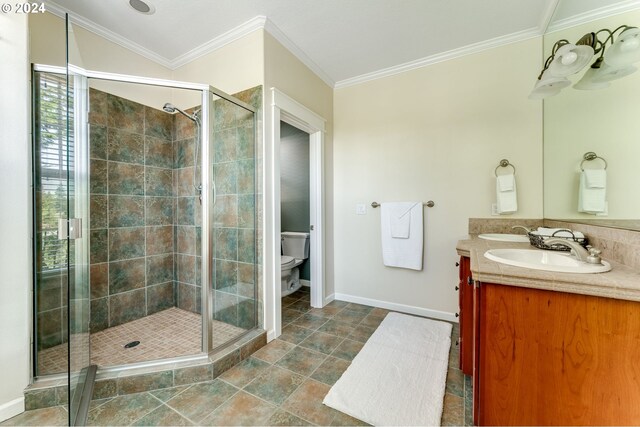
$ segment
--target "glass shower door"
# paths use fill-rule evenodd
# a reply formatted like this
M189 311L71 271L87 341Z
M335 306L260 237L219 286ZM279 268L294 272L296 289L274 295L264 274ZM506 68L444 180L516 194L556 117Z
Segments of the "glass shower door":
M75 42L73 28L67 15L66 130L66 218L59 221L59 238L66 238L67 250L68 318L68 353L69 425L85 425L97 367L91 364L89 327L90 317L89 256L89 200L88 105L88 85L86 77L72 72L71 66Z

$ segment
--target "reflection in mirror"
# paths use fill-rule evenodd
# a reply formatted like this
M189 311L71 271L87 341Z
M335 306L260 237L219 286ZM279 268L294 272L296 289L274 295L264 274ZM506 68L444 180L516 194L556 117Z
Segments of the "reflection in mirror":
M578 0L560 0L555 19L544 39L544 58L552 57L544 74L563 81L561 88L548 89L544 101L544 218L584 222L640 230L640 180L636 173L640 160L640 123L638 119L640 92L640 72L636 72L640 59L640 31L633 27L640 27L640 9L606 17L567 27L567 23L576 23L576 17L566 16L567 11L577 11ZM573 46L592 48L596 55L582 52ZM581 61L588 63L582 68L571 65Z

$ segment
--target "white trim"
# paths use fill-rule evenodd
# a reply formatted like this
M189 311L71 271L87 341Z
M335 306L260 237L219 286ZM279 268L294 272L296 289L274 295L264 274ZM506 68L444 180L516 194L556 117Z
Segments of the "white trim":
M334 80L272 22L265 16L259 15L173 59L166 58L82 16L68 10L52 1L48 1L46 6L48 11L55 15L64 19L65 13L68 14L73 24L83 28L165 67L171 70L175 70L203 56L213 52L259 29L266 31L277 40L305 65L329 86L334 88Z
M277 337L274 330L272 329L271 329L267 331L267 338L266 336L267 342L269 342L273 340Z
M301 286L306 287L311 287L311 281L309 280L300 279Z
M264 241L263 246L264 270L264 327L277 338L281 333L281 271L279 258L281 225L280 215L280 122L285 121L310 134L310 223L315 227L310 232L311 284L311 307L324 307L324 272L325 268L324 253L324 169L323 156L325 119L275 88L270 89L271 106L271 118L265 121L264 166Z
M281 44L287 49L299 60L321 79L330 87L335 87L335 81L318 65L300 48L290 39L270 20L266 19L264 30L274 37Z
M286 121L292 125L308 133L320 131L324 133L326 121L323 117L315 113L277 89L272 87L272 105L277 106L281 111L282 116L287 119Z
M403 313L411 314L458 323L458 318L456 318L454 313L440 311L427 309L420 307L401 304L367 298L339 293L335 293L334 296L336 300L382 308Z
M266 17L259 15L253 18L213 39L210 40L181 55L169 61L169 67L174 70L191 62L199 58L215 51L257 30L265 28L265 23L268 21Z
M0 422L4 421L15 416L20 414L25 411L25 400L24 395L18 398L0 405Z
M335 300L335 294L328 295L330 296L325 297L324 305L326 305Z
M122 36L76 13L67 10L63 7L50 0L46 1L46 10L59 17L64 19L65 13L69 15L72 23L106 39L138 54L163 66L171 69L172 61Z
M538 26L540 30L540 34L543 35L547 30L549 26L558 7L560 0L548 0L548 3L544 11Z
M557 21L548 26L548 33L559 31L563 29L575 26L610 16L623 13L640 8L640 0L629 0L629 1L621 3L610 5L595 9Z
M534 27L529 29L483 41L429 56L419 59L361 75L336 82L335 89L343 88L386 77L402 73L457 58L481 52L490 49L509 44L522 41L541 36L541 28Z

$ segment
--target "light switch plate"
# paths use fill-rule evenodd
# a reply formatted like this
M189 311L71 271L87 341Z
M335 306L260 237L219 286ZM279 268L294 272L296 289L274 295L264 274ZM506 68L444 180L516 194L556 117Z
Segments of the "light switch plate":
M499 215L496 202L491 205L491 215L496 216L498 216Z
M356 214L359 215L365 215L366 213L366 204L356 204Z

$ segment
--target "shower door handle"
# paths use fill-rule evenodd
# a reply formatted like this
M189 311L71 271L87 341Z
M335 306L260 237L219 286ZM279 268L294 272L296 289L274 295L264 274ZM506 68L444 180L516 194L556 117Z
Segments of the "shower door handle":
M71 239L72 240L78 239L82 237L82 222L81 218L76 218L66 219L62 218L58 220L58 239L61 240Z

